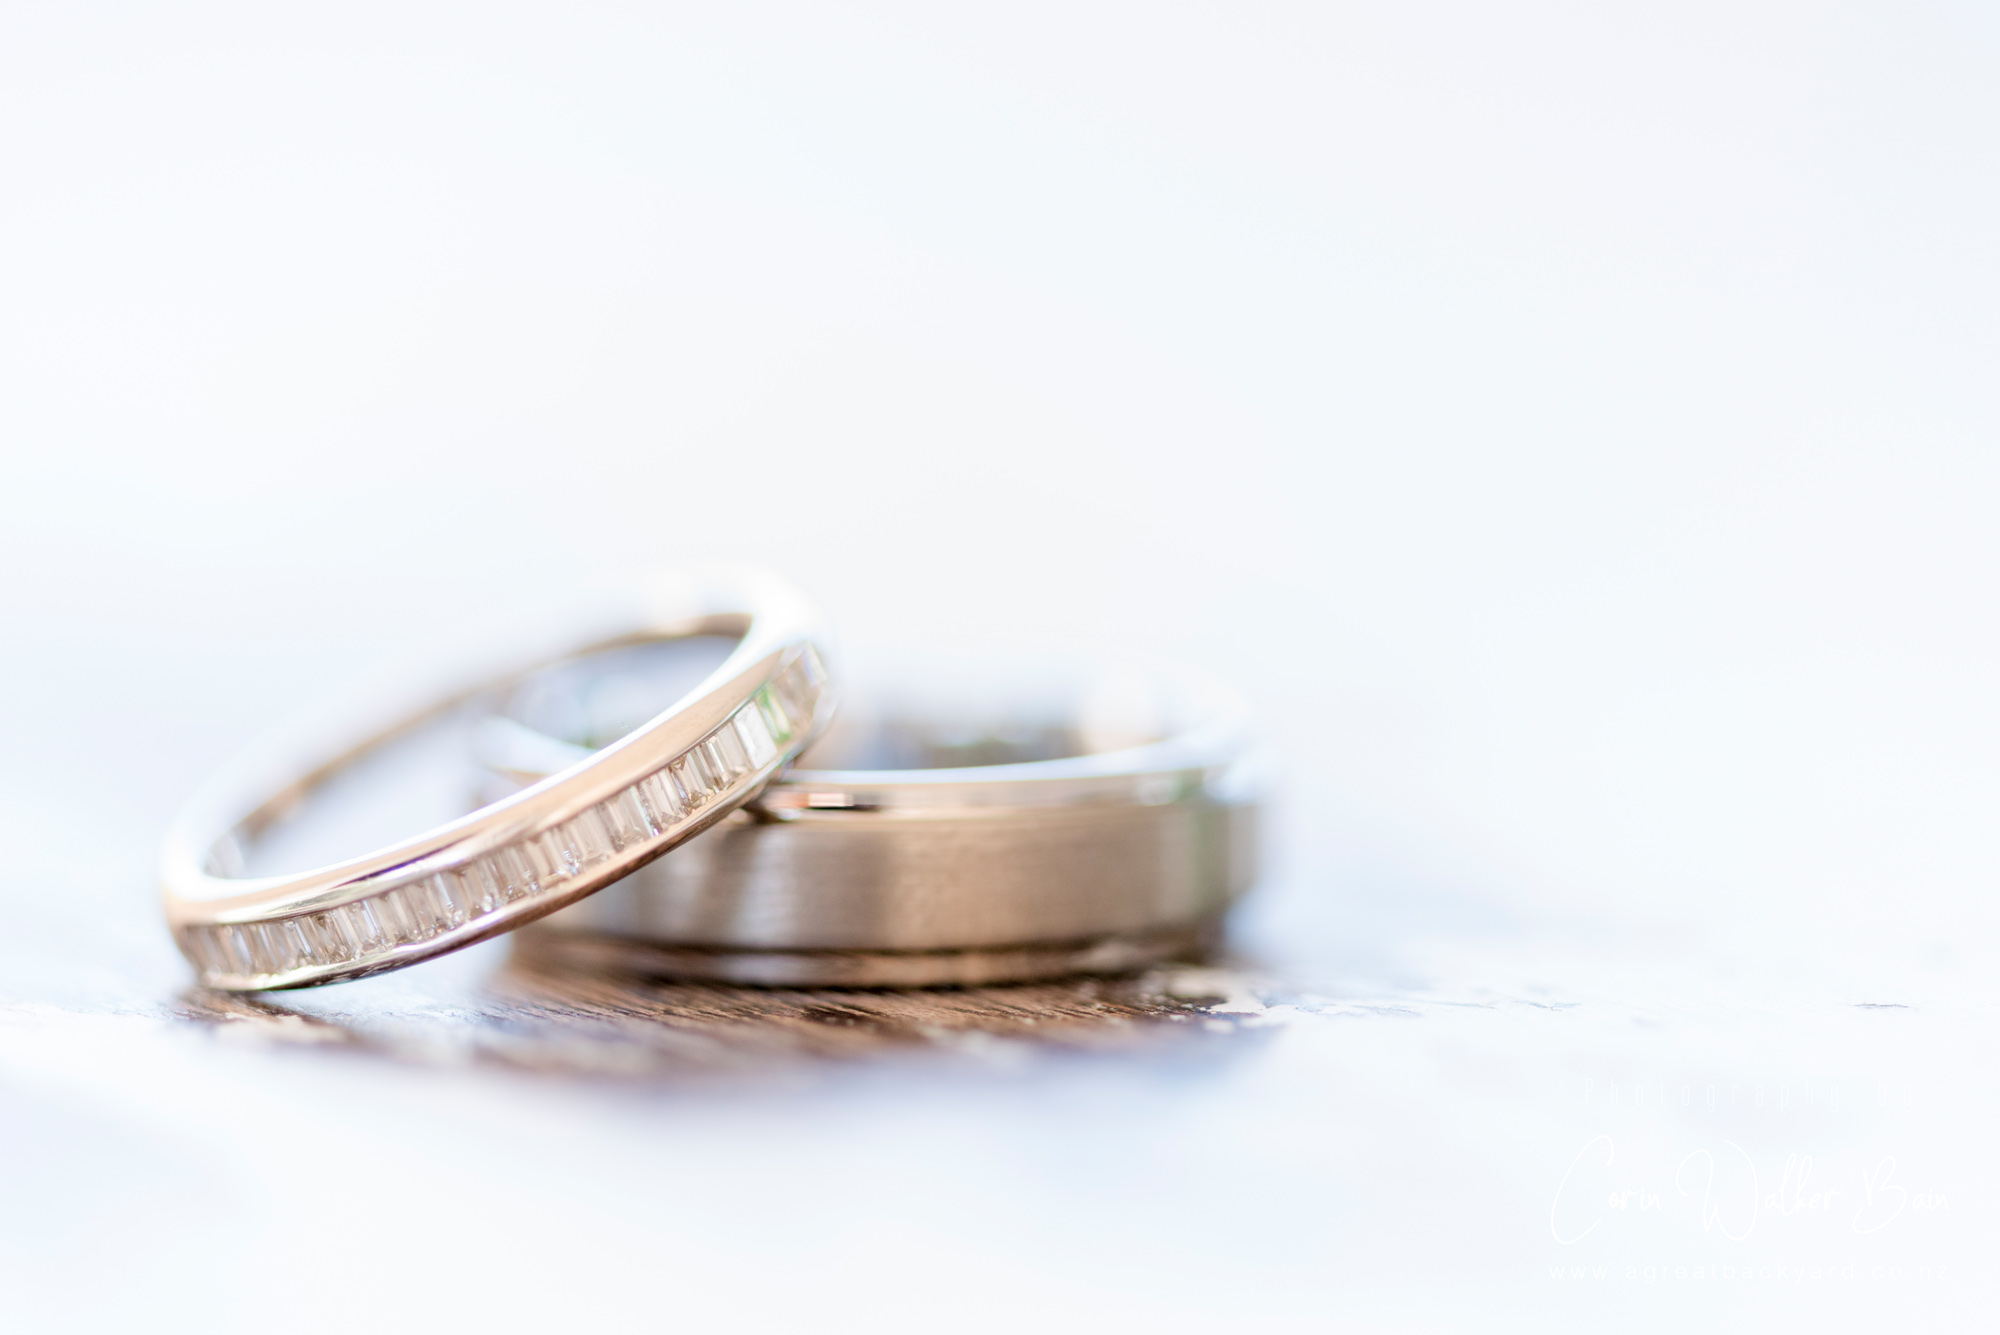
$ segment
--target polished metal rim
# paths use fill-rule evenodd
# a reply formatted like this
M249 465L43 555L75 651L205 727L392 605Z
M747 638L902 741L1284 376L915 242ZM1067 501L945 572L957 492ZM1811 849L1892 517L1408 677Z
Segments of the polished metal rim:
M528 967L556 971L611 972L646 978L701 981L765 987L861 988L964 987L1033 982L1097 974L1127 974L1169 962L1201 960L1217 949L1223 936L1220 913L1194 921L1074 941L1016 943L1002 946L902 951L834 950L760 950L694 946L608 934L533 927L516 937L515 959Z

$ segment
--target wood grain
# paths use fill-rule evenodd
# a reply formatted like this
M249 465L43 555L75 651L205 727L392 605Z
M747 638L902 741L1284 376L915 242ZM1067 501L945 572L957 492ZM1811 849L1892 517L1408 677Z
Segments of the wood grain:
M1234 1027L1204 1008L1248 986L1245 974L1207 965L1183 965L1136 975L1004 986L895 990L761 988L557 970L515 959L457 999L416 1005L373 1003L352 1010L338 1004L338 993L240 995L190 988L173 1009L183 1020L228 1030L231 1040L356 1050L408 1062L453 1066L487 1064L557 1075L649 1079L775 1071L790 1066L925 1055L973 1057L985 1063L1038 1052L1106 1053L1147 1051L1212 1041Z

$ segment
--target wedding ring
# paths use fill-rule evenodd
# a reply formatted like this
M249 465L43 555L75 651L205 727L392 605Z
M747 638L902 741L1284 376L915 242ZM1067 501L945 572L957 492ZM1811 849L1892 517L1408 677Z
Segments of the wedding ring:
M717 823L754 795L823 729L832 711L816 618L796 593L770 576L734 569L703 569L591 602L553 622L425 670L417 685L253 757L213 784L185 810L166 842L161 871L170 928L204 985L233 991L287 988L344 980L402 967L498 934L591 894ZM498 801L372 852L294 874L248 875L246 861L305 802L418 728L513 685L549 663L654 643L720 635L734 644L695 687L612 742Z
M768 985L807 986L969 985L1132 969L1199 950L1214 940L1222 914L1254 880L1256 797L1246 709L1231 691L1185 671L1161 669L1072 694L1068 708L996 721L944 708L871 714L866 698L850 693L840 724L754 804L677 852L517 936L516 955L530 963ZM504 714L481 725L478 744L487 767L510 782L526 782L587 752Z

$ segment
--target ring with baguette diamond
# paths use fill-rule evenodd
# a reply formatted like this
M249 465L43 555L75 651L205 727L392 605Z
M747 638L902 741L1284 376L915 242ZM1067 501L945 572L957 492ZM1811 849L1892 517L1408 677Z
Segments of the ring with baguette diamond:
M706 568L615 591L404 679L396 693L255 756L209 787L178 820L162 854L162 877L170 929L204 985L232 991L289 988L363 977L450 952L577 901L717 823L754 795L826 726L834 704L824 671L818 619L797 593L771 576L735 568ZM725 648L685 690L656 703L625 735L496 802L363 854L291 874L252 874L308 799L331 792L437 720L478 710L483 697L568 658L719 638ZM447 811L464 812L463 783Z
M1188 671L1157 666L1141 672L1084 673L1010 706L912 702L909 691L849 692L840 723L754 804L677 852L516 936L515 956L525 964L780 986L970 986L1131 969L1199 953L1215 940L1223 913L1254 881L1256 787L1247 710L1228 689ZM530 693L478 727L476 747L497 784L525 783L588 754L574 739L584 729L551 727L546 692ZM932 672L930 681L964 681L962 672Z

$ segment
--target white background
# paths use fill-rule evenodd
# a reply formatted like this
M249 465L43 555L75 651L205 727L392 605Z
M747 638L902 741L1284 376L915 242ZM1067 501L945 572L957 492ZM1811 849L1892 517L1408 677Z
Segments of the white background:
M1223 672L1254 698L1280 762L1269 881L1243 923L1243 948L1302 997L1529 997L1697 1009L1746 1069L1830 1069L1873 1042L1936 1096L1924 1134L1957 1210L1940 1238L1978 1255L1995 950L2000 419L2000 22L1974 6L325 6L10 6L0 16L0 636L8 903L172 980L151 916L148 861L173 803L236 744L399 645L597 573L697 556L760 559L813 590L861 659L921 643L1163 649ZM1005 1243L875 1218L841 1275L940 1274L964 1323L1076 1315L1423 1327L1547 1315L1526 1243L1574 1146L1534 1141L1548 1102L1616 1061L1631 1015L1586 1037L1463 1035L1419 1061L1393 1026L1258 1074L1184 1084L1284 1187L1259 1196L1225 1153L1171 1217L1214 1229L1208 1287L1171 1300L1193 1264L1141 1244L1147 1181L1181 1150L1077 1188L1058 1134L1020 1132ZM547 1171L532 1200L595 1200L591 1237L523 1293L643 1295L583 1275L640 1273L642 1201L607 1184L685 1107L611 1113L585 1096L511 1089L506 1119L613 1119L600 1152ZM24 947L0 981L22 1085L121 1107L120 1076L60 1060L57 1015L145 991L108 963L98 993ZM815 1171L851 1150L839 1190L953 1215L921 1150L853 1135L801 1147L758 1190L824 1199ZM680 1283L685 1316L728 1318L773 1269L804 1264L743 1205ZM465 1089L346 1069L226 1077L286 1106L385 1098L468 1117ZM1694 1311L1968 1302L1976 1287L1681 1297ZM441 1200L486 1191L523 1235L542 1217L484 1163L453 1168L405 1145ZM923 1130L1014 1125L974 1093L926 1088L893 1105ZM1080 1209L1106 1209L1125 1250L1065 1269L1062 1239ZM194 1150L197 1180L283 1176L271 1150ZM211 1080L162 1036L124 1036L149 1082ZM330 1206L281 1192L258 1227L298 1236ZM707 1206L761 1153L732 1117ZM53 1170L0 1209L39 1219L75 1174ZM48 909L46 886L82 874L102 905ZM1338 1089L1345 1150L1316 1145Z

